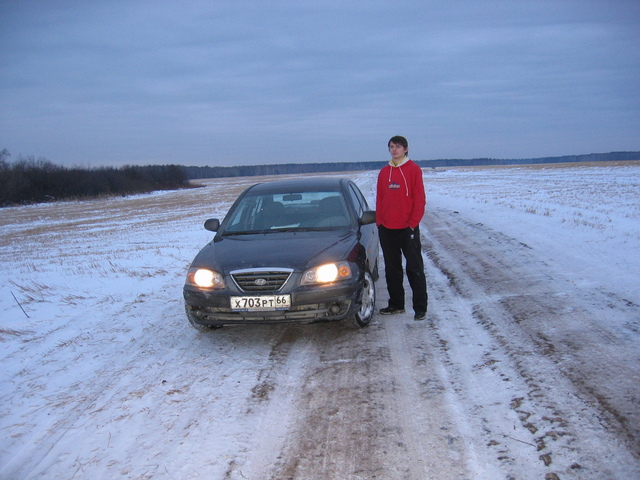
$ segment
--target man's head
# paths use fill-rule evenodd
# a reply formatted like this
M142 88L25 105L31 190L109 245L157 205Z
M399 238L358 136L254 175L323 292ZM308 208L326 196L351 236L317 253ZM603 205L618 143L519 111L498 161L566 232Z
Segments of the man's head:
M405 137L399 136L394 136L389 140L388 145L389 151L392 157L392 162L396 165L403 161L408 154L408 143Z
M394 143L401 146L407 149L407 153L409 153L409 143L406 138L399 136L401 135L396 135L395 137L391 137L391 140L387 143L387 147L390 147L392 143Z
M392 143L405 148L408 154L408 142L406 138L402 136L395 136L390 139L388 143L388 147L392 147L391 146Z

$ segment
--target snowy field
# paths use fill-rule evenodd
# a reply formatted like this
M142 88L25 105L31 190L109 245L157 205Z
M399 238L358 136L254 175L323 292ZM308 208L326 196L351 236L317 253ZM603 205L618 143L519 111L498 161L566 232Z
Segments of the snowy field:
M0 479L373 479L640 479L640 163L424 170L429 209L421 226L430 294L429 320L413 323L412 312L391 318L375 317L370 327L358 331L342 324L229 327L205 335L190 328L183 313L182 281L190 261L212 235L201 227L206 217L222 218L237 195L257 178L206 180L202 188L120 198L14 207L0 210L1 313L0 436ZM349 173L374 206L376 172ZM387 305L383 269L377 285L379 308Z

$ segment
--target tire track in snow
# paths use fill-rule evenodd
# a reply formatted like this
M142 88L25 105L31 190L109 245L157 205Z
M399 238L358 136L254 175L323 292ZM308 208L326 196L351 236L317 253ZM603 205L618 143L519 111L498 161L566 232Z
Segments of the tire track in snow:
M280 353L283 359L282 373L270 375L274 385L262 423L268 426L280 421L275 435L263 433L241 472L243 478L323 480L327 478L355 479L472 479L466 468L469 454L465 440L457 430L448 405L449 397L438 374L442 370L434 361L430 345L423 340L428 335L426 323L415 323L408 314L391 317L379 317L366 329L355 329L342 323L316 324L298 328L291 339L293 347ZM295 369L293 381L287 377L288 369Z
M395 392L395 400L397 421L402 427L404 441L407 445L408 458L413 459L410 479L432 478L461 480L473 477L468 468L473 453L469 453L463 437L458 430L456 423L451 417L454 412L447 403L448 399L444 385L440 377L441 369L434 360L430 345L423 339L429 335L427 322L407 323L411 320L405 315L400 318L383 319L389 345L396 385Z
M550 267L521 242L477 224L469 224L460 215L442 211L430 211L426 223L425 250L435 271L431 282L435 317L429 316L442 346L440 351L454 387L479 438L496 451L495 457L501 469L516 477L520 467L514 460L524 458L532 472L537 471L542 475L559 475L563 478L579 478L587 472L608 476L623 467L631 474L639 474L631 451L627 451L616 424L602 424L603 413L591 395L587 395L562 368L562 359L554 349L557 334L550 327L547 338L533 325L540 324L559 329L577 319L567 315L566 296L549 290L561 282ZM500 415L513 423L513 431L500 430ZM544 310L532 308L539 303L527 301L532 297L544 298ZM529 326L522 320L527 314L531 317ZM585 342L597 338L596 334L585 338Z

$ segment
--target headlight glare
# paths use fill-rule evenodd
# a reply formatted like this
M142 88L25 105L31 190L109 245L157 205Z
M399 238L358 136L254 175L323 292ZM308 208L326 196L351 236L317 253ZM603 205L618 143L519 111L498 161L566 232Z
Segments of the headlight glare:
M187 283L202 288L224 288L225 284L222 275L217 272L203 268L191 268L188 273L187 278Z
M322 265L308 270L303 273L301 284L304 285L309 285L330 283L346 279L351 277L351 269L348 262L340 262Z
M329 264L318 267L317 272L317 282L322 283L332 282L336 280L338 274L338 270L335 264Z

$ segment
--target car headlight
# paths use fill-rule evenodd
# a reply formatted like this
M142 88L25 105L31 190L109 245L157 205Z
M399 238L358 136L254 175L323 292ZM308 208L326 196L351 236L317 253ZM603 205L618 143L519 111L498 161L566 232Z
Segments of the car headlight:
M331 263L315 267L304 272L302 277L301 284L304 285L309 285L330 283L350 278L352 275L351 268L348 262L339 262L337 263Z
M225 285L223 277L220 273L204 268L193 267L189 269L187 276L187 284L203 288L224 288Z

